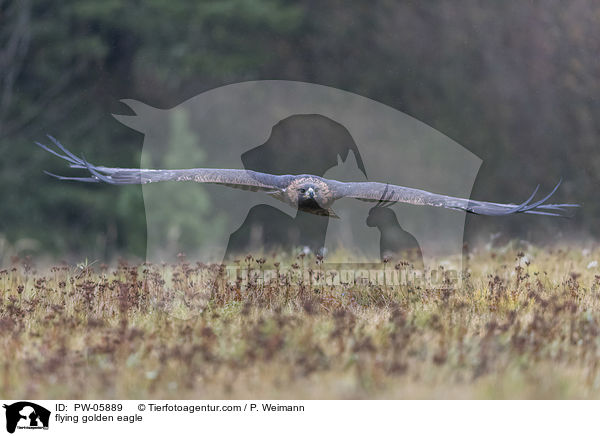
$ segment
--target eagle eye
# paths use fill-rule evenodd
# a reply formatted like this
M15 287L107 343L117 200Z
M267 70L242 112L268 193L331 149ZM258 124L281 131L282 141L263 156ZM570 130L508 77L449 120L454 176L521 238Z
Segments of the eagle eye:
M303 193L307 192L306 191L306 189L302 188L300 188L300 192Z

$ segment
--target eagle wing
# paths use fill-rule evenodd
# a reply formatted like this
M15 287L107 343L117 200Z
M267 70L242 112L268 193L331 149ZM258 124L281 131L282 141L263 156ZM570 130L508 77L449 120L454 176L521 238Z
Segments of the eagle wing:
M54 138L48 135L50 139L63 154L43 144L36 142L38 146L68 162L71 168L87 169L91 175L87 177L72 177L62 176L46 172L47 174L62 180L70 180L83 182L115 184L119 185L132 184L143 184L167 181L191 181L202 183L218 184L245 190L256 191L266 191L270 193L279 192L287 187L294 177L287 175L274 175L242 169L219 169L205 168L183 169L149 169L119 168L96 166L75 155L68 150Z
M35 143L40 147L68 162L72 168L88 169L89 177L67 177L46 173L61 180L72 180L85 182L117 184L142 184L166 181L192 181L203 183L219 184L246 190L263 191L278 198L283 198L282 192L299 176L267 174L243 169L214 169L206 168L184 169L142 169L95 166L70 152L52 136L47 136L63 154L41 143ZM580 207L576 204L548 204L544 203L559 189L560 181L549 194L540 200L531 203L537 193L539 186L525 202L517 205L479 201L437 194L422 190L377 182L343 182L318 178L329 186L332 200L348 197L366 201L385 203L401 202L416 205L425 205L460 210L475 214L497 216L519 213L560 216L569 208Z
M474 214L494 216L499 216L517 213L522 213L555 216L560 216L569 208L580 207L576 204L544 204L556 191L562 182L559 182L549 194L540 200L532 202L539 189L539 185L530 197L524 202L520 204L508 204L479 201L443 195L412 188L376 182L347 182L329 181L336 198L348 197L366 201L389 203L401 202L416 205L425 205L460 210Z

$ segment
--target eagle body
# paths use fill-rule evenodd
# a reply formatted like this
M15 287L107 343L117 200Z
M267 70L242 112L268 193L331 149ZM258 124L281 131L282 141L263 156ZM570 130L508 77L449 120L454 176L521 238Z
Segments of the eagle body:
M293 176L287 187L283 189L282 196L285 202L291 206L297 208L298 210L323 216L338 217L331 208L335 198L331 189L326 180L320 177L311 175L300 175L298 176Z

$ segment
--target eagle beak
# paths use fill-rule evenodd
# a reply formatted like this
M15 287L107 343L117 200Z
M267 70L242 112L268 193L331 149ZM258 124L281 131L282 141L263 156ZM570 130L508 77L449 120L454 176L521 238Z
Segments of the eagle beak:
M312 199L314 198L314 195L315 193L313 188L309 188L307 191L308 196Z

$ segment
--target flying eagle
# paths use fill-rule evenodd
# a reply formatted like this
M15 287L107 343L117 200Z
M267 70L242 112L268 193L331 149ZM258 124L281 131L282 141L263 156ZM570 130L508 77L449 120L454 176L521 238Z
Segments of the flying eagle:
M87 169L89 177L67 177L45 172L47 174L62 180L122 185L129 184L143 184L168 181L190 181L223 185L234 188L253 191L261 191L304 212L337 218L332 206L336 200L347 197L365 201L384 203L403 203L448 208L479 215L498 216L520 213L555 216L563 216L565 209L580 206L576 204L544 204L560 186L560 181L550 193L539 201L531 202L539 189L539 185L526 201L518 205L478 201L448 196L417 189L377 182L342 182L308 174L296 175L276 175L242 169L220 169L204 168L182 169L143 169L106 167L94 165L68 151L58 140L48 134L49 138L63 154L43 144L36 142L38 146L68 162L71 168Z

